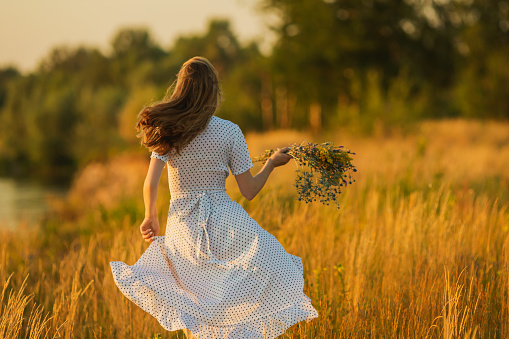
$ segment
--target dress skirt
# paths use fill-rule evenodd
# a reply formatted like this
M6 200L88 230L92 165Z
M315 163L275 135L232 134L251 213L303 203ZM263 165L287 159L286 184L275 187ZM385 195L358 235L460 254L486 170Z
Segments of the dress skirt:
M281 335L291 326L303 320L309 321L319 315L303 291L304 284L302 260L286 251L276 238L265 230L237 203L231 200L224 190L202 190L173 194L170 206L165 236L157 236L135 264L131 266L119 261L110 262L114 280L121 292L138 306L155 317L165 329L170 331L189 329L195 337L202 339L222 338L237 338L270 339Z

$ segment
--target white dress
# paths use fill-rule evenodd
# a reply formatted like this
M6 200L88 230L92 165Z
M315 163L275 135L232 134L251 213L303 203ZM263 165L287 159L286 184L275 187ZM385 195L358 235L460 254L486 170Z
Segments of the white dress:
M110 262L114 280L121 292L138 306L155 317L166 330L172 331L187 328L199 339L225 338L237 338L270 339L281 335L292 325L304 320L309 321L319 315L304 292L303 268L301 258L286 252L276 238L257 224L238 203L232 201L225 191L225 180L229 174L228 167L235 176L253 167L243 134L236 124L213 116L207 128L181 151L181 155L173 154L161 155L154 153L150 155L167 163L171 198L165 236L157 236L135 264L131 266L119 261Z

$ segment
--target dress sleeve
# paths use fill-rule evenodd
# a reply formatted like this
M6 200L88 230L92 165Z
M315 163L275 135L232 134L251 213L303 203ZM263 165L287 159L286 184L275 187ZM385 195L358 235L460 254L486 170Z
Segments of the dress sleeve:
M248 147L243 134L241 130L238 125L235 125L231 141L230 150L228 157L228 164L230 168L233 175L237 175L245 172L250 169L253 165L249 153Z
M155 152L152 152L150 157L156 158L164 162L165 164L168 161L169 157L167 154L163 155L161 155Z

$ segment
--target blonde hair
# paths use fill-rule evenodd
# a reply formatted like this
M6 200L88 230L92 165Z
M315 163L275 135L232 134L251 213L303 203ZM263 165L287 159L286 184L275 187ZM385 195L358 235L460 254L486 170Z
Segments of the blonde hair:
M207 127L210 120L221 103L221 91L219 85L217 72L213 66L205 57L193 57L183 64L173 84L169 87L163 100L142 109L138 115L137 130L141 133L137 135L141 140L141 144L150 150L161 154L165 154L174 149L179 155L182 149Z

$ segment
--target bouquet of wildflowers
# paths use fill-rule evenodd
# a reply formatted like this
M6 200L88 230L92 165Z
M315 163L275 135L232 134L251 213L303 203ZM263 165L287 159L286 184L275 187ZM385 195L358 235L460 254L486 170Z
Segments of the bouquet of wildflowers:
M303 201L307 203L317 201L327 205L332 202L339 208L338 201L338 196L341 192L342 188L355 181L351 176L351 171L356 172L355 166L353 165L351 155L356 155L348 149L341 146L336 146L332 143L326 143L321 144L309 143L293 144L287 154L293 157L297 165L297 176L295 185L297 190L299 201ZM266 149L265 153L253 159L253 161L265 162L275 151Z

